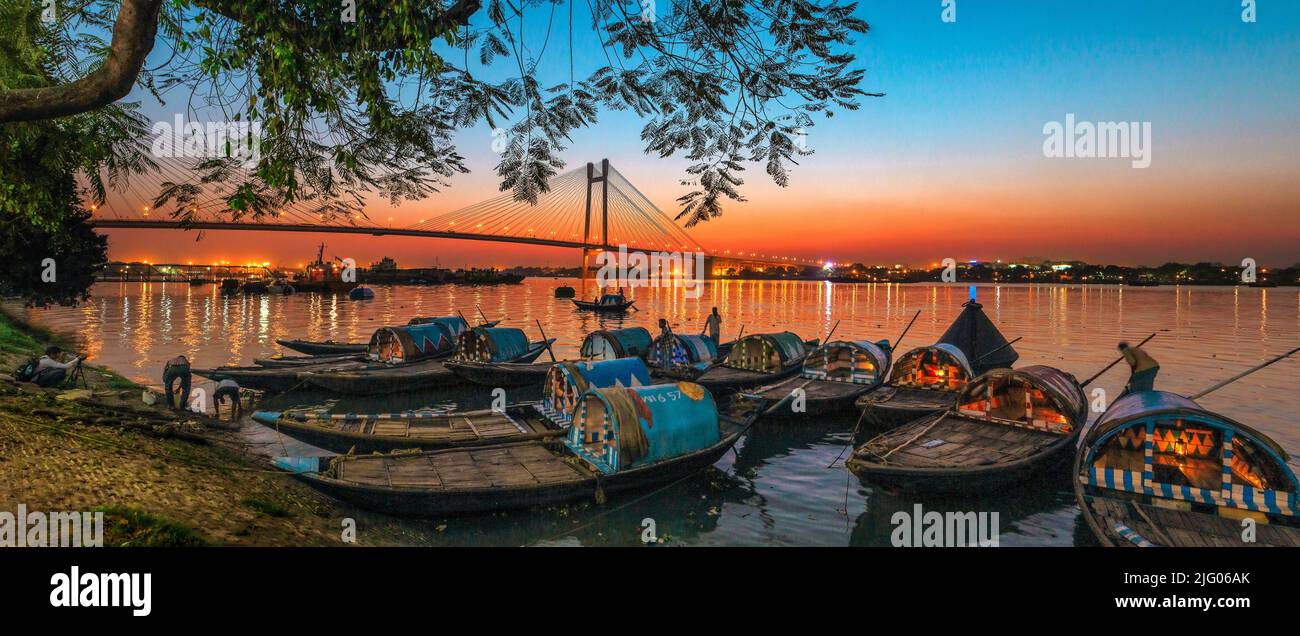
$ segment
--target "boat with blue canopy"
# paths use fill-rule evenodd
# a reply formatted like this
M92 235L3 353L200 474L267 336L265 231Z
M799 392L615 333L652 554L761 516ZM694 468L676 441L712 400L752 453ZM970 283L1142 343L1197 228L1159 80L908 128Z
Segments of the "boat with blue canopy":
M368 349L368 357L375 361L395 364L423 359L449 356L457 350L458 338L469 329L462 317L446 317L431 320L427 322L397 327L384 327L376 330L372 336Z
M953 407L942 413L922 418L871 439L854 451L846 466L862 479L891 492L946 494L968 494L1020 483L1037 473L1057 468L1071 453L1087 418L1087 402L1074 375L1048 366L1035 365L1016 369L993 369L966 384Z
M657 337L648 347L646 358L649 366L680 374L701 373L731 350L732 343L727 343L725 352L710 336L670 333Z
M1074 490L1085 521L1097 540L1107 546L1231 547L1236 546L1277 546L1300 547L1300 485L1283 448L1261 432L1205 408L1187 397L1163 391L1144 391L1127 394L1115 401L1089 429L1075 457Z
M622 358L611 360L562 362L552 366L545 378L541 408L544 415L562 426L568 426L578 406L580 398L591 388L649 386L652 382L649 371L644 362L638 358Z
M534 386L542 382L557 361L527 363L495 362L456 359L447 363L447 367L463 379L480 385L496 387ZM593 331L586 336L580 348L580 360L609 360L625 358L642 358L651 342L650 333L641 326L621 329Z
M890 367L891 349L888 341L840 340L827 343L814 350L804 359L802 369L798 375L742 393L747 397L761 397L773 403L766 414L788 418L795 418L827 414L851 408L855 400L881 386Z
M446 367L444 355L437 355L397 364L373 364L362 368L339 372L305 372L298 375L301 380L311 385L337 393L353 395L377 395L420 390L457 381L458 376ZM529 342L523 331L515 328L475 327L460 334L451 360L528 363L533 361L548 348L552 340ZM407 329L421 328L429 325L419 325Z
M380 455L353 455L328 458L282 457L273 462L322 492L359 507L394 514L430 516L486 512L590 499L602 504L608 494L647 488L687 476L713 465L738 439L758 415L758 405L744 400L734 403L735 410L720 412L709 391L698 384L685 382L663 385L590 389L582 398L568 436L561 440L550 439L485 447Z
M291 350L308 355L337 355L350 353L359 354L366 354L370 346L369 342L361 343L340 343L332 340L320 341L309 341L298 339L277 339L276 343ZM458 316L447 316L445 317L416 317L409 320L407 325L416 325L440 321L447 323L458 320L463 326L464 320ZM491 321L480 325L490 327L495 326L499 321Z
M618 329L593 331L585 337L580 349L580 358L587 360L604 360L631 357L644 357L649 349L652 341L649 331L641 326Z
M961 390L976 375L962 350L948 342L915 348L902 356L895 362L885 385L859 398L855 405L866 412L864 416L872 426L882 430L893 428L920 418L947 410L954 405Z
M801 371L803 362L810 350L818 345L817 340L805 341L791 331L748 335L736 341L728 355L722 360L709 365L704 371L672 369L668 370L658 369L659 373L671 377L692 379L716 392L732 391L781 380L797 374Z

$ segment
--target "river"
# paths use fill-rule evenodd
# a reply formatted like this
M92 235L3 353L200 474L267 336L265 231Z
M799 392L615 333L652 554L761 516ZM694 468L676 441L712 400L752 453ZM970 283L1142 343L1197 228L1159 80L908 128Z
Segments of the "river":
M711 281L695 299L680 289L631 289L639 310L615 317L576 311L569 300L554 298L553 288L578 281L537 278L510 287L378 286L373 301L350 301L344 296L222 296L214 285L192 287L183 283L100 283L93 287L91 300L78 307L26 310L31 321L74 339L91 360L145 384L159 385L163 361L184 352L196 367L245 363L285 351L274 342L279 339L366 341L377 326L405 323L411 316L482 313L538 337L538 320L562 357L575 357L584 334L597 329L639 325L654 331L658 317L667 317L678 331L698 333L710 308L717 305L724 318L723 341L733 338L743 326L746 333L792 330L807 338L822 337L838 322L835 338L896 339L917 309L922 312L901 347L933 343L958 313L971 292L963 285L836 284L804 281ZM641 541L643 519L653 519L657 535L674 545L889 545L892 512L922 504L927 510L998 511L1001 545L1070 545L1089 541L1067 483L1026 484L1025 488L961 501L903 500L862 485L839 464L827 469L848 445L855 414L808 424L760 424L712 470L657 491L613 497L605 506L584 505L446 520L404 520L400 543L419 545L635 545ZM1065 285L978 286L976 292L988 315L1020 352L1019 364L1050 364L1086 379L1115 358L1118 340L1138 341L1154 331L1158 336L1145 348L1162 363L1157 388L1191 394L1296 345L1300 338L1300 290L1293 288L1167 287L1145 288ZM1300 361L1291 358L1202 398L1201 404L1262 431L1293 452L1300 451L1300 393L1295 390ZM429 405L486 406L485 392L459 389L338 403L337 410L392 410ZM274 408L322 403L330 396L301 393L270 397L265 403ZM1128 369L1121 364L1093 383L1113 398L1122 389Z

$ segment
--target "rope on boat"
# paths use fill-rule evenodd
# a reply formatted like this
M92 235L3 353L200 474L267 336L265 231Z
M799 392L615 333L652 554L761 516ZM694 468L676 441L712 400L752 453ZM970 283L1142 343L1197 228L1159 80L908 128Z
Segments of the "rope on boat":
M883 461L896 451L914 442L929 431L940 422L945 419L946 413L941 413L935 417L934 421L918 433L901 444L892 448L883 455L879 456L880 461Z
M845 451L852 446L857 437L861 423L865 417L867 409L863 408L857 421L852 431L849 441L836 457L826 468L832 468L842 457Z

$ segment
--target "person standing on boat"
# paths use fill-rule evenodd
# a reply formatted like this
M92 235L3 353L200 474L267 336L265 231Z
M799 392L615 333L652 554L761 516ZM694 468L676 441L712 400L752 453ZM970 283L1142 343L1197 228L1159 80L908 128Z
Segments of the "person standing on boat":
M659 358L663 370L668 370L674 367L672 355L673 348L672 337L673 333L666 319L660 317L658 324L660 331L660 336L657 342L659 349Z
M184 408L188 402L191 389L191 378L190 365L186 356L179 355L165 363L163 375L163 382L168 406L172 408ZM179 406L173 397L173 383L179 383L176 393L179 397Z
M1118 348L1123 357L1130 367L1131 373L1129 381L1123 394L1141 391L1149 391L1154 390L1154 382L1159 370L1159 365L1157 361L1139 347L1134 347L1125 342L1120 342Z
M220 408L224 400L229 399L231 403L232 421L236 421L242 417L242 404L240 400L240 388L237 382L228 378L220 381L213 395L214 405L214 409L219 420L220 418Z
M720 333L722 320L717 307L713 307L711 313L706 319L704 330L710 338L714 340L715 344L720 344Z

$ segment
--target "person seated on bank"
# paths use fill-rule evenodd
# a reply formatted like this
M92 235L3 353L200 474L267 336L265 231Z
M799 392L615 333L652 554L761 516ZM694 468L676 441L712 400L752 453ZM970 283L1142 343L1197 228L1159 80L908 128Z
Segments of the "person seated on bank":
M713 307L711 313L705 320L704 330L710 338L714 340L715 344L720 344L720 332L722 320L717 307Z
M240 400L240 387L233 379L223 379L218 384L213 396L215 410L217 418L220 419L221 413L221 408L223 401L229 399L231 403L231 421L238 421L242 416L242 404Z
M184 409L189 400L191 388L191 378L190 365L186 356L179 355L169 360L165 365L163 375L163 381L167 403L172 408ZM179 386L176 392L179 398L179 403L173 400L173 385L178 382Z
M31 381L39 386L47 388L56 387L62 384L68 376L69 372L81 364L82 358L75 356L65 362L60 360L63 354L62 348L51 346L45 350L44 354L38 361Z
M1154 390L1154 384L1159 368L1158 362L1139 347L1134 347L1125 342L1119 342L1118 348L1126 362L1129 364L1131 372L1129 381L1124 391L1124 395L1135 392Z

